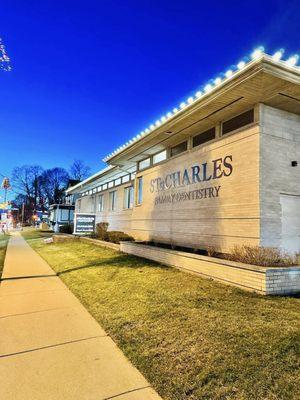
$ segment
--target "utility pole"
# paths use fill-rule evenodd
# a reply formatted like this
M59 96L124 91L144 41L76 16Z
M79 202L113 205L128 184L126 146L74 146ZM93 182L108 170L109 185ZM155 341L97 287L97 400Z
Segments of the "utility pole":
M23 201L22 206L22 222L21 223L23 228L24 222L24 214L25 204Z

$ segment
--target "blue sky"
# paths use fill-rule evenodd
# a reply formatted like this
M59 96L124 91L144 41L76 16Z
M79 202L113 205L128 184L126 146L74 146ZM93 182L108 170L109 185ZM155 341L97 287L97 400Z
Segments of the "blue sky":
M0 72L0 123L1 151L0 173L9 175L13 167L25 164L39 164L46 168L56 166L68 167L76 157L85 161L94 172L103 167L102 158L193 93L209 79L228 68L258 45L264 45L271 53L282 46L288 54L300 51L300 1L211 1L130 1L95 1L22 1L2 1L0 33L12 61L13 69L10 73Z

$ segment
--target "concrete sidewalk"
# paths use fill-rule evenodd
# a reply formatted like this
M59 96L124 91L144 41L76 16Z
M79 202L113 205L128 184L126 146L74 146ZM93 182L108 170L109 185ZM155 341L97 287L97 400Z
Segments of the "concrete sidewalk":
M26 243L19 233L15 233L10 240L7 251L0 290L0 399L11 400L102 400L106 399L127 400L157 400L161 399L145 379L125 357L112 340L56 275L46 262Z

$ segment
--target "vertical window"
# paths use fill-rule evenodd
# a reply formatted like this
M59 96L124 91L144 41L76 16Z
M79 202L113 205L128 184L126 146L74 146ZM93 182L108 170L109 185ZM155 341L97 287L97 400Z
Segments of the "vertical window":
M124 188L124 209L129 209L133 207L133 195L134 193L133 186L129 186L129 187Z
M137 204L142 204L143 198L143 177L139 177L137 180Z
M117 193L116 189L115 191L113 191L109 193L110 205L110 209L111 211L115 211L116 209Z
M78 212L82 211L81 210L81 200L78 200Z
M98 199L98 211L101 212L104 210L104 196L103 194L99 196Z

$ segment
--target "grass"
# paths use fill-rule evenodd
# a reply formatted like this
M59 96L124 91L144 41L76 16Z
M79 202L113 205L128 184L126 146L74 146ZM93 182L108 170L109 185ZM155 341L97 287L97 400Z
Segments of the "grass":
M52 236L54 232L50 231L42 231L38 229L37 230L29 228L25 228L22 232L21 230L21 235L27 240L29 240L41 238L47 238Z
M7 244L9 239L9 235L0 234L0 279L2 274L3 269L5 256L6 252Z
M165 400L208 400L215 399L256 400L278 400L299 399L300 375L300 298L265 297L246 292L145 260L88 244L76 242L45 244L41 241L35 240L29 243L52 267L72 291ZM26 239L32 236L26 233Z

